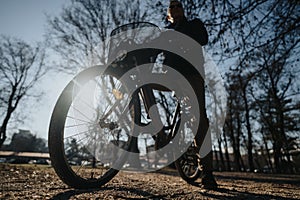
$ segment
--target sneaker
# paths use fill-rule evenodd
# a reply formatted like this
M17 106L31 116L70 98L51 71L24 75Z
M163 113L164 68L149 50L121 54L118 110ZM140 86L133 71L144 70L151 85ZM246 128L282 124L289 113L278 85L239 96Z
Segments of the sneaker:
M208 173L204 173L202 176L202 188L205 189L217 189L218 186L212 173L213 172L206 172Z

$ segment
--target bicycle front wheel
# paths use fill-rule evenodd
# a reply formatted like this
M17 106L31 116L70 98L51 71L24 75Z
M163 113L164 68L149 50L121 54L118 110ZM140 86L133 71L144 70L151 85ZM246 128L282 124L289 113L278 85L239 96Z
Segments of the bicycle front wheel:
M127 93L126 85L119 80L119 76L113 73L113 70L107 70L103 73L100 65L85 70L77 75L65 88L59 98L56 104L51 118L49 130L49 151L52 165L60 178L68 185L75 188L96 188L102 186L114 177L125 162L126 158L123 153L129 149L131 141L130 133L132 132L134 119L132 119L134 115L130 104L131 96Z

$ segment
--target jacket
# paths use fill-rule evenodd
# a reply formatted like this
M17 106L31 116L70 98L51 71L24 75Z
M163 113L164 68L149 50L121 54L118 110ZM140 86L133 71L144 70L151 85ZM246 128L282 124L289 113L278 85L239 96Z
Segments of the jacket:
M190 21L188 21L185 17L183 21L183 22L178 25L174 24L171 24L165 28L172 29L173 29L182 33L188 36L189 36L195 40L202 46L206 45L208 42L208 34L203 22L199 19L197 19L197 18Z

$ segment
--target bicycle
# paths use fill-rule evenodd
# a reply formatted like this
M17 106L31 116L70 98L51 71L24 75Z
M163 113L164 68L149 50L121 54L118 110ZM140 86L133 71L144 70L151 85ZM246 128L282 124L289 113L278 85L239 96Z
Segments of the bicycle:
M186 88L182 88L180 84L174 88L175 92L157 83L140 84L140 75L145 73L145 69L149 69L149 73L153 73L149 67L162 51L153 48L139 49L127 52L116 50L116 46L122 47L122 42L131 45L135 42L130 39L118 41L118 45L115 44L114 36L125 31L142 27L147 27L156 32L161 30L155 25L147 22L138 22L121 26L111 32L110 48L112 61L106 69L99 65L86 69L75 76L62 92L58 99L52 114L49 129L49 151L52 165L60 179L68 185L75 188L97 188L105 184L113 178L122 167L135 164L130 164L128 154L139 155L139 146L138 137L145 134L138 131L150 125L156 121L161 126L159 130L155 130L156 126L152 127L156 134L148 132L148 139L152 139L152 146L159 150L171 145L173 149L180 145L187 145L186 139L191 136L192 119L189 99L185 96ZM200 175L199 158L194 146L194 137L184 152L180 152L180 157L176 156L175 165L180 176L189 183L193 183ZM180 75L185 73L176 63L171 63ZM155 73L159 80L167 76L169 72ZM150 33L148 40L153 40L154 35ZM151 118L151 112L160 118ZM190 66L189 62L182 60L186 65ZM192 73L199 73L191 67ZM167 155L158 155L165 159ZM183 116L191 117L183 120ZM164 54L173 54L168 51ZM142 69L136 66L145 66ZM135 158L137 162L141 158ZM183 77L188 79L188 75ZM151 152L149 148L145 150ZM160 99L161 103L156 102ZM154 105L162 105L160 107Z

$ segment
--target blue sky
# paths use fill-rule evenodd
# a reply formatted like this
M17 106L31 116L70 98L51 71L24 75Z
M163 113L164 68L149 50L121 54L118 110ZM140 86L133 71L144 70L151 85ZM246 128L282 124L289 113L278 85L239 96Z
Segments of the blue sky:
M43 35L45 34L46 18L46 13L50 15L59 15L63 5L67 4L70 0L0 0L0 34L17 37L28 43L34 43L43 40ZM20 125L15 128L27 129L38 135L40 137L47 138L48 127L52 110L60 92L66 84L67 79L63 76L67 75L53 76L47 78L40 84L38 89L44 91L45 95L42 100L38 105L33 105L33 109L29 108L29 115L23 125ZM10 132L14 130L10 130Z
M0 0L0 33L2 34L16 36L28 42L33 42L39 40L41 40L44 33L44 27L46 24L46 18L45 14L56 15L59 13L64 3L69 2L65 0Z

